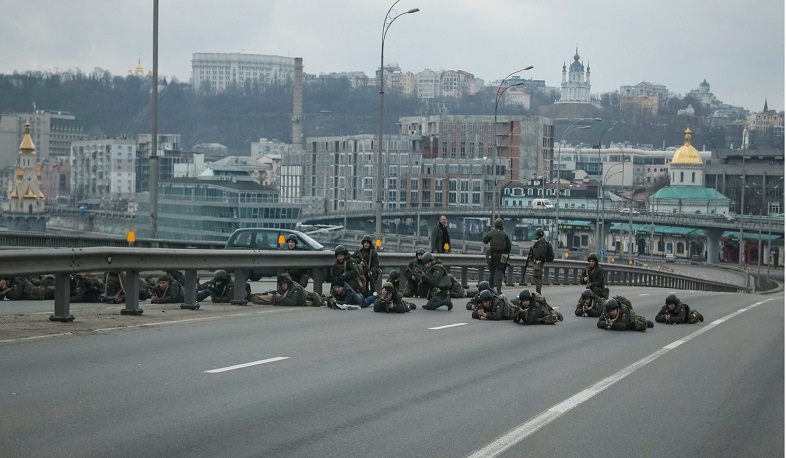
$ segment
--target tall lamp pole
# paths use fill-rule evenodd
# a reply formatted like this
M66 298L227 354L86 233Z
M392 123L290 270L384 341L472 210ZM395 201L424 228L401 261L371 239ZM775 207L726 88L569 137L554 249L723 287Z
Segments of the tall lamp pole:
M566 130L561 137L558 149L557 160L557 169L556 173L552 173L553 177L551 178L555 179L556 185L555 228L557 248L559 248L559 220L560 198L560 180L561 156L561 146L568 134L576 130L590 129L593 127L589 125L585 125L577 126L578 123L582 122L603 121L599 118L582 118L574 121Z
M159 4L158 0L154 0L153 5L153 54L151 116L152 124L151 149L149 159L149 190L150 196L151 238L157 238L158 222L158 195L159 173L159 158L157 154L158 101L158 26Z
M741 190L740 213L740 227L739 248L738 259L740 268L743 268L744 262L744 249L745 245L744 240L744 219L745 215L744 210L745 180L745 148L748 141L748 130L746 126L743 131L743 136L741 148L742 158L742 183Z
M619 122L615 122L601 132L598 143L598 156L600 167L600 171L599 176L600 180L599 195L599 200L596 204L596 253L603 249L602 238L604 224L601 220L600 203L604 200L603 187L603 162L601 156L601 151L602 139L605 134L613 129Z
M497 216L498 196L497 169L496 171L497 158L499 154L499 136L497 132L497 117L499 101L501 97L509 88L521 85L525 83L520 82L507 86L505 84L510 77L518 73L532 69L534 66L527 66L525 68L512 72L503 79L497 89L495 97L495 105L493 126L493 130L495 146L492 158L492 174L493 182L492 205L492 211L490 223L492 226Z
M386 14L382 29L381 42L380 65L380 88L379 93L380 97L379 110L378 140L377 144L378 150L376 158L374 185L375 209L375 233L377 246L381 246L382 228L382 195L383 163L382 159L383 151L383 132L384 100L384 46L386 34L394 21L403 15L419 12L417 7L401 13L397 13L394 9L395 5L401 0L396 0L391 6Z

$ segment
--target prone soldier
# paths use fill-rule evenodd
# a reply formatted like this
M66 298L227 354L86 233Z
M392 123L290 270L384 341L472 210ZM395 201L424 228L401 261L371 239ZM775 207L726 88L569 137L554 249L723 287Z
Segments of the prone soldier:
M373 305L374 312L385 313L405 313L415 309L415 305L404 302L398 289L390 282L385 282L382 288L377 295Z
M472 313L472 318L476 319L497 321L502 320L510 320L517 311L511 308L507 300L501 297L496 297L491 290L484 290L478 294L480 306Z
M159 277L156 286L152 288L151 297L151 303L157 303L161 304L168 303L184 303L184 292L182 286L168 274L164 274Z
M681 302L675 294L669 294L666 298L665 303L655 318L656 322L667 324L681 324L685 323L692 324L705 321L703 315L697 311L692 309L686 304Z
M534 296L528 289L524 289L518 294L519 304L519 312L512 317L514 322L525 325L540 324L554 324L558 321L563 321L563 315L559 312L557 312L548 304L543 296L537 293Z
M209 296L212 302L217 303L229 303L233 300L234 294L234 288L231 276L224 270L217 270L214 274L213 279L208 281L201 285L201 289L197 293L197 301L203 301ZM245 300L248 302L251 298L251 291L249 283L245 283Z
M616 298L612 298L606 301L603 314L598 318L597 327L601 329L623 331L628 330L645 331L649 328L654 327L654 323L639 315L635 315L630 307L621 305Z
M603 312L605 301L604 299L595 295L591 289L585 289L582 293L576 306L575 315L581 317L591 317L598 318Z
M331 291L329 296L326 300L327 304L330 308L338 308L339 304L361 307L363 303L363 296L355 291L352 287L342 280L338 278L334 278L331 284Z
M288 273L282 273L277 276L277 289L266 293L261 293L253 294L250 299L252 303L256 304L280 306L306 306L306 294L302 286L293 280Z

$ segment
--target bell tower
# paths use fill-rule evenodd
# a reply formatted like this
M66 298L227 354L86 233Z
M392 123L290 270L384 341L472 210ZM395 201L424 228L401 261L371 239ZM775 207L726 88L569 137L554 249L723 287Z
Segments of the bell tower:
M9 194L9 208L3 215L9 230L24 232L28 231L37 232L45 232L48 215L44 213L45 197L41 190L41 164L36 161L36 149L30 134L30 123L28 118L25 125L25 134L21 143L18 155L18 161L11 190Z

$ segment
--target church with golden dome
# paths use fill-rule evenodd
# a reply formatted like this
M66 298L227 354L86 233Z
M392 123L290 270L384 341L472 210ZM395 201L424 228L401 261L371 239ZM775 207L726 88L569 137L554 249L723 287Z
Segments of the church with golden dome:
M716 190L704 187L704 163L698 151L691 143L691 132L689 126L685 132L685 143L676 152L669 165L670 185L659 190L650 197L652 211L670 213L707 214L729 214L730 199Z

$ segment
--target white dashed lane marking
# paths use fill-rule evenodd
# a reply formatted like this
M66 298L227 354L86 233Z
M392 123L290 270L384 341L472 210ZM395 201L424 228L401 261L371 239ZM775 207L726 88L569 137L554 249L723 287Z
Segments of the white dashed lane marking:
M458 323L454 324L442 326L429 328L427 329L431 330L438 330L455 327L460 326L466 325L469 323Z
M289 357L276 357L268 359L246 363L227 367L209 370L204 372L214 374L234 370L254 366L274 362L289 359Z

